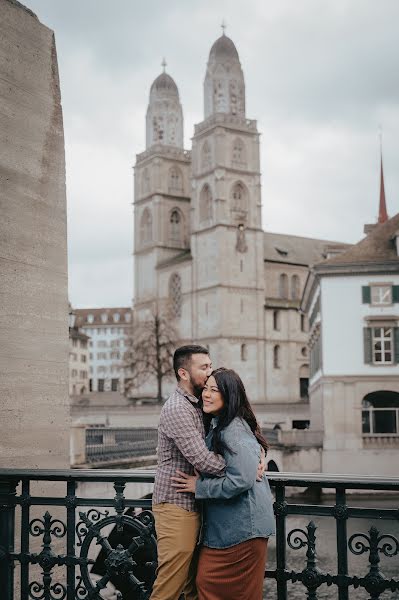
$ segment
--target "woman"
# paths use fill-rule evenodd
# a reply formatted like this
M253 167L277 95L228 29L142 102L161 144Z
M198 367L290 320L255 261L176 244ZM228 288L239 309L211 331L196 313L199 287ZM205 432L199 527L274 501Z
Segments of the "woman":
M274 534L274 521L271 492L265 475L260 482L256 480L261 448L267 449L267 444L261 433L240 378L233 370L219 368L210 375L202 394L203 412L213 416L211 427L206 439L208 447L226 459L226 475L219 478L207 476L190 476L181 472L173 479L179 492L193 492L198 500L204 500L203 536L197 574L197 587L200 600L261 600L267 549L268 537Z

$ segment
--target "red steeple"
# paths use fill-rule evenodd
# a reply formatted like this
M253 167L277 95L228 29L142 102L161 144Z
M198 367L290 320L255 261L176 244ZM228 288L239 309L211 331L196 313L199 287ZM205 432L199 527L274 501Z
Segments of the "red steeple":
M379 210L378 223L383 223L387 221L388 217L386 206L386 204L384 182L383 166L382 159L382 154L381 154L380 177L380 189Z

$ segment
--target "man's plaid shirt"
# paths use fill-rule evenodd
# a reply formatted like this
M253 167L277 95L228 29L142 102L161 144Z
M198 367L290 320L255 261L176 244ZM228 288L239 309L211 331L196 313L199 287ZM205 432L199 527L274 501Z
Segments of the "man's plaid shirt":
M201 408L198 399L178 387L166 402L161 412L158 430L158 463L155 480L152 504L171 503L190 511L197 511L194 494L190 493L177 493L176 488L172 487L171 477L175 475L177 469L189 474L194 474L194 466L199 472L220 476L224 475L225 469L225 462L222 457L207 449L204 439L205 434Z

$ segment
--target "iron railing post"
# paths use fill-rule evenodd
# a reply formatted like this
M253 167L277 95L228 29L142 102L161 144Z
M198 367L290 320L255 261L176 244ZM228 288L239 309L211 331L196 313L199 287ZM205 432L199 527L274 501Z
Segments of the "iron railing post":
M336 487L336 504L334 508L334 516L336 520L336 531L337 553L338 578L343 581L348 574L348 558L347 535L347 521L348 515L346 503L346 492L344 488ZM348 600L348 588L341 585L338 586L338 596L339 600Z
M276 565L277 587L277 596L278 600L287 600L287 582L285 577L286 561L286 525L287 505L285 499L285 486L276 485L276 499L274 505L274 509L276 520Z
M13 560L10 556L14 551L15 521L15 504L16 488L18 484L18 480L13 478L0 479L0 569L1 597L5 600L13 600L14 594L14 564Z

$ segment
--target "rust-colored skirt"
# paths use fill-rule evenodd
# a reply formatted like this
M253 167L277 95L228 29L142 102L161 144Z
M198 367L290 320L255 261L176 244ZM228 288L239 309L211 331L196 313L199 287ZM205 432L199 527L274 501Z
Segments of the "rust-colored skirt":
M199 596L199 600L262 600L264 575L267 553L267 538L255 538L225 549L217 549L202 547L200 552L196 583Z

